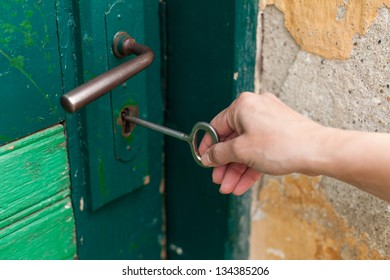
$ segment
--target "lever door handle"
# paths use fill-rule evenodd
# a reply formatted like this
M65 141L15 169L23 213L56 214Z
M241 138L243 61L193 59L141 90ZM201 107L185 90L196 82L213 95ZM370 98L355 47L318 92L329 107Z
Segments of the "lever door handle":
M66 111L71 113L76 111L105 94L146 68L154 61L154 53L150 48L144 45L136 43L134 39L125 32L118 32L114 37L112 48L113 52L116 57L121 58L135 53L137 57L118 66L81 85L67 93L61 97L61 105Z

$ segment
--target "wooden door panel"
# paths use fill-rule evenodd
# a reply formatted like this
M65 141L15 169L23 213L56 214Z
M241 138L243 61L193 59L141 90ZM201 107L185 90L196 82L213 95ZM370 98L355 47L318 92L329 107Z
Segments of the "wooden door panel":
M0 92L0 145L52 125L64 119L64 114L59 104L59 97L62 93L61 70L57 32L56 1L27 1L11 0L0 2Z

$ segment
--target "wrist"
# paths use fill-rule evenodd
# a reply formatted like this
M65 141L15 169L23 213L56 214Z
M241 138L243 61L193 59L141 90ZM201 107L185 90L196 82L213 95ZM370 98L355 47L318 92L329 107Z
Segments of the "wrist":
M302 156L302 161L300 173L312 176L321 175L327 175L330 169L334 164L333 156L337 150L340 142L337 139L339 138L341 130L333 128L321 126L319 126L311 130L311 133L306 136L310 139L310 143L305 145L304 149L304 153Z

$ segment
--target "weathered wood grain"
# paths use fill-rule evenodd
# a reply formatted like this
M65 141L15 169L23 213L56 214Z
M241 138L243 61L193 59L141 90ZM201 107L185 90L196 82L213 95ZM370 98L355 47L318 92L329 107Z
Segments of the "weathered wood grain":
M0 259L54 259L73 258L77 252L74 238L75 227L70 197L70 187L69 170L64 129L62 125L57 125L27 137L0 147Z
M0 228L8 225L4 221L15 222L10 217L22 211L27 215L36 211L36 204L41 203L62 191L69 189L70 182L69 181L67 158L65 143L65 137L63 131L63 126L59 125L48 129L4 146L0 147Z
M72 259L76 257L76 252L74 222L70 198L68 197L27 217L7 227L0 230L0 259L10 259L14 260L33 259Z

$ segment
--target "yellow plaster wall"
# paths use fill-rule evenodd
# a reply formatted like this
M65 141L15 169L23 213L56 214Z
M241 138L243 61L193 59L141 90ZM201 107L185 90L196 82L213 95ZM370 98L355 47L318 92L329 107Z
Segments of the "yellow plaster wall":
M376 62L378 53L368 51L360 41L358 46L354 47L355 35L366 37L371 34L368 30L374 23L379 10L384 7L390 8L390 0L261 0L262 10L268 5L273 5L283 13L285 27L300 48L310 53L326 58L319 64L318 57L309 55L309 64L317 63L318 67L322 67L322 73L308 77L308 83L324 85L325 91L319 91L317 86L312 88L314 93L305 94L294 88L296 92L285 92L294 81L304 83L304 77L294 75L306 64L297 64L296 60L303 58L296 55L290 47L281 50L291 51L292 61L281 55L272 54L277 48L269 50L265 57L269 60L259 60L262 76L265 72L270 78L284 67L290 78L286 84L286 76L280 77L278 86L285 101L289 101L298 108L304 108L310 112L310 104L321 104L318 102L305 103L307 99L323 98L331 95L332 103L335 107L331 109L339 110L327 119L321 112L329 112L329 108L317 111L313 107L313 116L321 116L322 121L327 120L333 125L349 127L347 122L338 121L346 119L354 120L356 115L363 115L361 119L370 118L375 120L363 128L375 131L376 127L374 110L387 110L378 106L367 112L361 113L368 106L355 104L366 104L368 97L359 93L360 88L353 88L352 84L367 86L362 92L376 93L377 86L387 83L388 71L384 70L387 64L383 59L377 63L372 63L365 56L366 50L372 61ZM259 190L253 201L250 246L250 259L389 259L387 240L372 233L377 226L381 231L389 230L385 220L376 219L384 224L371 224L370 215L350 219L353 208L347 209L343 208L352 197L348 193L342 192L344 205L336 207L338 202L332 197L335 193L329 194L329 190L340 187L337 183L332 184L320 177L311 177L295 174L282 177L265 176ZM286 44L287 37L283 35L277 18L267 19L267 47ZM356 67L357 63L365 63L358 73L365 77L365 81L358 74L356 80L346 75L346 79L337 79L338 75L343 76L350 67ZM344 81L347 86L327 87L325 73L332 73L335 82ZM377 202L361 206L366 209L375 207L376 215L382 215L383 207ZM347 60L330 67L326 59L338 59ZM350 55L353 48L359 48L359 54ZM347 106L353 111L349 114L342 114ZM266 80L259 88L269 86L271 82ZM380 36L372 36L376 46ZM329 94L332 89L341 94ZM367 73L375 73L372 80ZM380 93L385 96L385 86ZM349 66L344 65L351 61L355 61ZM273 15L268 8L268 17ZM289 63L295 63L293 70ZM381 33L375 28L375 34ZM280 26L284 23L281 17ZM387 211L383 216L388 217Z
M390 8L390 0L287 0L261 0L262 10L267 5L274 5L285 14L285 25L297 43L302 49L311 53L316 54L329 59L347 59L352 51L353 44L352 39L355 34L364 35L376 17L378 9L385 6Z
M368 246L368 237L349 226L345 220L336 213L332 205L327 199L320 182L321 177L309 177L301 175L289 175L278 180L269 177L264 183L258 197L255 199L257 202L252 215L251 246L250 259L382 259L380 252Z

